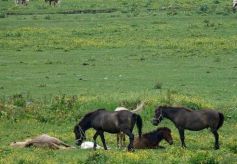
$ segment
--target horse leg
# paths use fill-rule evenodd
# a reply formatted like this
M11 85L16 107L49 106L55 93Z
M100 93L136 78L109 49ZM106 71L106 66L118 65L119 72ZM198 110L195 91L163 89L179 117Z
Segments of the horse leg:
M60 148L57 144L53 143L49 143L49 148L54 149L60 149Z
M179 131L180 139L182 144L182 148L183 146L185 149L186 145L184 141L185 139L184 133L184 129L178 129Z
M99 132L97 130L93 137L94 143L93 149L96 150L97 145L96 140L96 139L99 134Z
M119 143L120 133L117 133L117 146L119 149Z
M100 134L101 140L103 144L104 149L107 150L107 146L106 145L104 136L104 132L101 132Z
M212 132L214 135L215 139L215 143L214 147L216 150L219 149L219 135L217 131L218 130L212 130Z
M122 139L123 143L122 146L125 146L125 141L126 137L125 139L125 134L122 134Z
M134 139L134 136L130 129L126 128L127 129L123 129L122 132L129 136L129 140L128 151L134 151L133 143Z
M120 135L120 146L122 149L123 145L123 132L121 132Z

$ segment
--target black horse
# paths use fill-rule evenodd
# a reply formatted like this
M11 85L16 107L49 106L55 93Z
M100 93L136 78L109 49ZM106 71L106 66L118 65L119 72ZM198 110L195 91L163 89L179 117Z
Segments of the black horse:
M107 150L107 148L104 137L104 132L113 133L117 133L122 132L127 135L128 135L129 139L128 151L132 151L133 150L133 146L134 136L132 132L135 124L137 125L139 137L142 135L142 121L141 117L137 114L127 111L123 111L111 112L107 111L104 109L99 109L97 110L89 113L85 115L79 123L74 127L74 131L76 139L76 144L80 146L84 139L86 139L85 131L89 129L90 128L92 128L96 130L96 132L93 137L94 143L94 150L96 147L96 139L99 134L105 150Z
M167 118L173 122L178 130L180 135L180 139L182 143L182 147L186 147L184 140L185 139L184 134L184 130L186 129L194 131L198 131L206 128L210 128L212 133L214 134L215 140L215 149L219 149L219 136L217 130L223 125L224 119L224 115L221 113L217 111L208 109L204 110L200 110L196 111L189 109L181 107L180 107L159 106L155 111L155 116L152 121L153 125L158 125L164 117Z

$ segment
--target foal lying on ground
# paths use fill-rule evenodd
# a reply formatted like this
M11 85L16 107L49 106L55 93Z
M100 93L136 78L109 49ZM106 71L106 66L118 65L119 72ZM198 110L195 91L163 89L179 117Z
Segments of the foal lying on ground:
M158 128L157 130L147 133L143 134L139 140L139 138L135 138L134 143L134 148L137 149L151 149L160 148L158 147L162 148L164 147L159 146L159 143L164 139L171 145L173 144L173 140L171 134L171 130L168 128L164 127L162 128Z
M42 134L42 135L36 137L32 139L26 139L25 141L21 142L14 142L10 144L10 146L15 147L31 147L31 146L43 148L58 149L60 149L75 148L73 147L54 137L52 137L46 134Z

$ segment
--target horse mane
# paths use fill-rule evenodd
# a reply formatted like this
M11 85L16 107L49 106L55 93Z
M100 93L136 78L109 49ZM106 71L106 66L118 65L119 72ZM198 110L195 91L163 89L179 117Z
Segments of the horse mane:
M163 131L167 131L171 132L171 130L169 128L165 127L161 127L157 129L147 133L144 133L142 136L146 138L147 137L153 136L154 135L158 133L161 133Z
M163 109L173 109L184 110L188 112L190 112L194 111L188 108L182 107L166 106L159 106L158 109L160 108Z
M100 111L104 111L106 109L102 108L100 109L98 109L94 111L88 113L82 118L85 119L83 118L88 118L89 117L95 113Z
M171 130L169 128L165 127L160 127L162 128L158 128L156 131L160 132L161 131L167 131L171 132Z

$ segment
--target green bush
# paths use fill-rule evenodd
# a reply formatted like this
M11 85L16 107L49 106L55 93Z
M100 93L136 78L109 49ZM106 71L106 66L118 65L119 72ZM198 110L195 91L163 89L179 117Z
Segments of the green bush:
M189 163L194 164L217 164L219 163L214 157L207 155L209 154L203 153L198 153L198 154L190 158Z
M96 152L91 154L90 154L88 158L85 163L90 164L102 164L107 163L105 162L109 159L108 158L105 154L98 153L100 152Z
M207 13L209 10L209 8L207 4L204 4L199 7L199 12L202 13Z
M8 16L4 13L0 13L0 18L6 18Z
M14 106L21 107L25 107L26 105L26 101L22 94L16 94L12 96L11 101L12 101Z
M158 80L154 86L154 89L162 89L162 83L159 81Z

